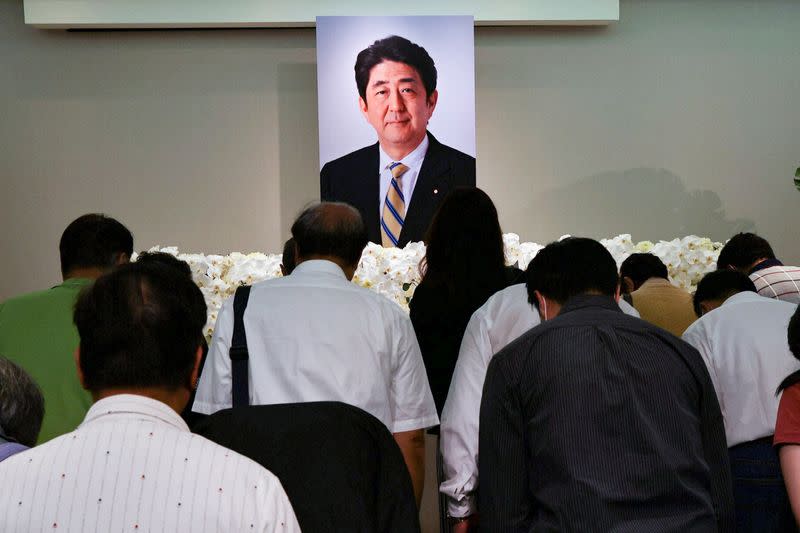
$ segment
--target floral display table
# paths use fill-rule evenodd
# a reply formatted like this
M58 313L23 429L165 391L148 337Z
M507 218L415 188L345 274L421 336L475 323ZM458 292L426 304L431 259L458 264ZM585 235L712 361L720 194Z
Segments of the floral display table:
M247 253L234 252L228 255L219 255L181 252L175 247L156 247L149 250L170 253L185 261L190 265L194 279L204 294L209 309L205 333L210 338L221 303L235 292L236 287L280 276L281 254ZM660 242L642 241L635 244L628 233L599 241L608 249L619 265L630 253L649 252L661 258L666 265L673 283L692 291L705 273L715 268L717 257L723 244L703 237L691 236ZM406 310L415 288L420 280L419 265L426 249L422 243L410 243L403 249L385 248L371 243L364 249L354 282L383 294ZM533 242L520 242L518 234L504 234L507 264L525 269L530 261L544 246Z

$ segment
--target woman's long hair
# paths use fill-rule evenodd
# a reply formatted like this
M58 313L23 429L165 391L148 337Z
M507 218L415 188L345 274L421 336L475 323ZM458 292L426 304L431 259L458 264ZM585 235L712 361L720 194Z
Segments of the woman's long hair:
M441 204L432 221L425 238L426 254L420 264L423 283L431 288L444 289L453 304L460 307L466 306L476 309L492 294L503 287L505 282L505 256L503 238L496 208L488 195L478 188L457 188L450 193Z
M790 320L788 330L788 343L791 351L796 358L800 360L800 305ZM785 378L778 387L776 394L793 385L800 383L800 370L794 372Z

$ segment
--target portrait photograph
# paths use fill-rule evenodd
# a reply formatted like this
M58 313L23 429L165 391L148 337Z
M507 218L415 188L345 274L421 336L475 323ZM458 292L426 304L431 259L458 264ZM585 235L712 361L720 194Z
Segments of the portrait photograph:
M388 246L398 246L421 240L438 205L453 187L475 187L475 117L474 28L472 17L466 16L416 17L319 17L316 22L321 200L346 202L361 211L371 241Z

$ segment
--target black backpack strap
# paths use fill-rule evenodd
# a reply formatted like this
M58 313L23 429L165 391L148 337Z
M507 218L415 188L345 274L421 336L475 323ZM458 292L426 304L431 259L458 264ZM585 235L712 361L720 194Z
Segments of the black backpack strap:
M249 406L248 360L249 356L243 316L248 303L251 286L239 286L236 291L233 304L234 318L234 326L229 354L232 366L232 407Z

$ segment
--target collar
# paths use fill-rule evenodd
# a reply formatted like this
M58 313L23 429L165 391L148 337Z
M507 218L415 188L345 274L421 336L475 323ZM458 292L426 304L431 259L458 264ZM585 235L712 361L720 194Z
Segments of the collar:
M55 286L54 288L59 287L68 287L66 288L75 287L83 287L92 284L94 280L87 278L81 278L70 278L65 280L60 284Z
M651 277L644 282L639 288L640 289L646 286L650 287L655 286L672 286L672 283L667 279L656 277Z
M310 260L306 260L297 265L293 271L292 276L296 273L302 274L324 274L336 276L346 280L343 270L336 264L331 261L322 259L314 259Z
M776 266L783 266L782 262L777 259L767 259L755 265L750 271L748 275L760 270L771 267Z
M722 306L739 303L747 302L764 301L765 297L761 296L757 293L752 291L742 291L727 298L722 304Z
M91 406L79 428L81 428L104 418L122 415L134 415L141 420L152 419L172 426L179 430L189 432L189 427L173 409L161 402L145 396L126 394L118 394L99 400Z
M419 166L424 158L428 149L430 142L428 138L429 134L426 134L418 146L402 159L398 161L410 168L415 168ZM395 162L378 143L379 148L380 170L386 169L392 162Z
M598 307L619 312L622 312L618 304L613 297L603 295L581 294L571 298L562 306L558 316L574 311L591 307Z

